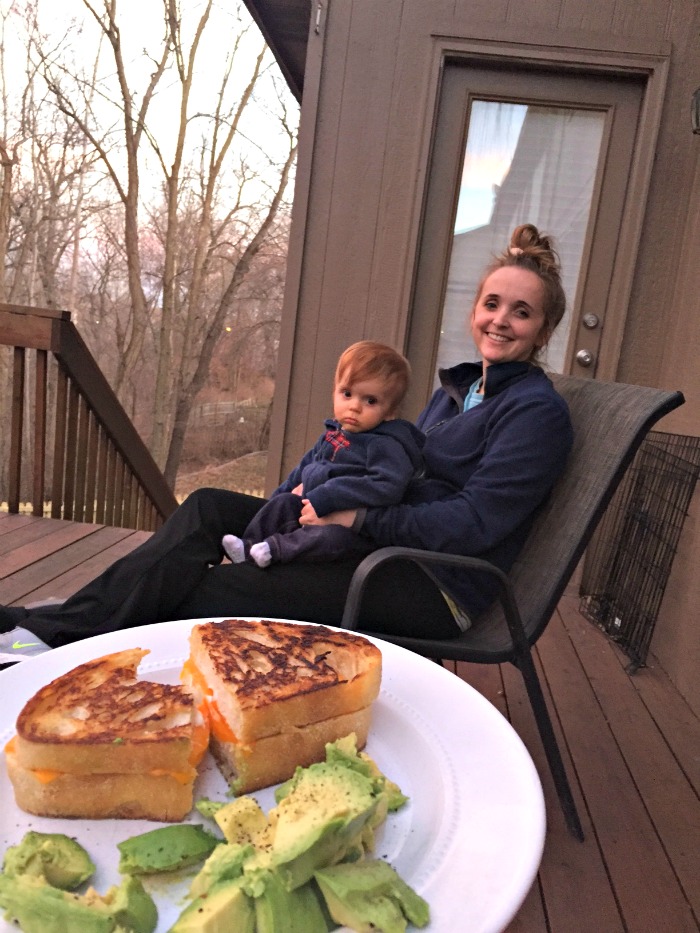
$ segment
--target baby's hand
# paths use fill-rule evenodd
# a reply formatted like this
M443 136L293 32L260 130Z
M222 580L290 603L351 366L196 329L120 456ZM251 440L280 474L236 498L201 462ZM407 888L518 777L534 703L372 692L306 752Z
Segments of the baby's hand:
M303 505L300 515L299 522L303 525L319 525L325 523L323 519L319 518L311 502L307 499L302 499Z
M299 521L301 525L312 525L321 526L335 524L341 525L347 528L351 528L355 520L357 513L356 509L337 511L322 517L318 517L313 506L308 499L305 498Z
M292 489L292 494L299 496L303 496L303 484L301 483Z

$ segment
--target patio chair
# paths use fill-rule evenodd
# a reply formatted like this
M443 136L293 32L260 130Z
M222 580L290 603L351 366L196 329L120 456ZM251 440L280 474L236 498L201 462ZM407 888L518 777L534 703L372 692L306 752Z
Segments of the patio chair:
M430 658L485 663L512 662L522 674L569 831L582 842L583 831L530 649L544 631L592 535L626 469L648 431L662 417L685 402L682 393L557 375L552 379L569 406L574 429L574 446L563 474L539 514L518 559L508 574L480 559L402 547L383 547L364 559L353 576L341 625L348 629L357 629L362 596L369 575L385 561L410 559L420 564L447 564L482 570L496 576L500 594L494 606L477 618L471 628L454 639L422 639L382 635L378 636Z

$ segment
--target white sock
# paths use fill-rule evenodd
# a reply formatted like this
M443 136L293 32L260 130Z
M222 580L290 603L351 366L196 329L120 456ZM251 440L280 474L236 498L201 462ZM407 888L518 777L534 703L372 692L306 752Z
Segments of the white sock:
M271 563L272 558L269 545L266 541L262 541L251 546L249 554L252 560L256 563L258 567L265 568Z
M235 535L228 534L223 537L222 542L222 547L233 564L243 563L245 559L244 546L244 541Z

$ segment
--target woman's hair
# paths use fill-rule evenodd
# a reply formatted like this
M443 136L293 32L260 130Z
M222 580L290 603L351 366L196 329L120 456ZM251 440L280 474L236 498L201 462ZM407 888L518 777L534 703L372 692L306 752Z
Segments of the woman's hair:
M378 379L384 384L392 402L392 408L395 409L402 401L408 388L411 372L408 360L394 349L384 344L372 341L360 341L347 348L339 358L335 374L335 385L342 383L350 384L371 379Z
M496 256L483 275L477 293L477 299L481 292L486 278L498 269L508 266L529 270L537 275L543 286L543 299L544 327L547 341L563 317L566 309L566 298L561 281L561 273L558 254L554 248L552 239L549 235L543 234L532 224L524 224L515 228L511 236L509 247L501 255Z

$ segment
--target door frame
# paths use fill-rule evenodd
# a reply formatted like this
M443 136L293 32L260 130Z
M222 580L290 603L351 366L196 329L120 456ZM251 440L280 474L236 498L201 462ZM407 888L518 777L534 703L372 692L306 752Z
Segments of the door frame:
M616 378L655 152L670 61L670 53L659 54L607 51L584 48L547 47L435 36L433 42L432 118L427 121L428 138L425 142L425 171L422 188L423 193L415 239L415 258L406 326L406 352L413 365L414 380L408 407L419 410L433 385L434 369L434 354L426 352L425 332L416 319L412 321L420 254L420 244L426 212L436 127L445 68L451 63L496 68L511 64L515 70L532 68L570 75L634 76L643 79L644 85L637 135L623 204L620 231L608 295L607 308L616 307L616 313L606 315L606 334L597 363L596 378L612 381Z

